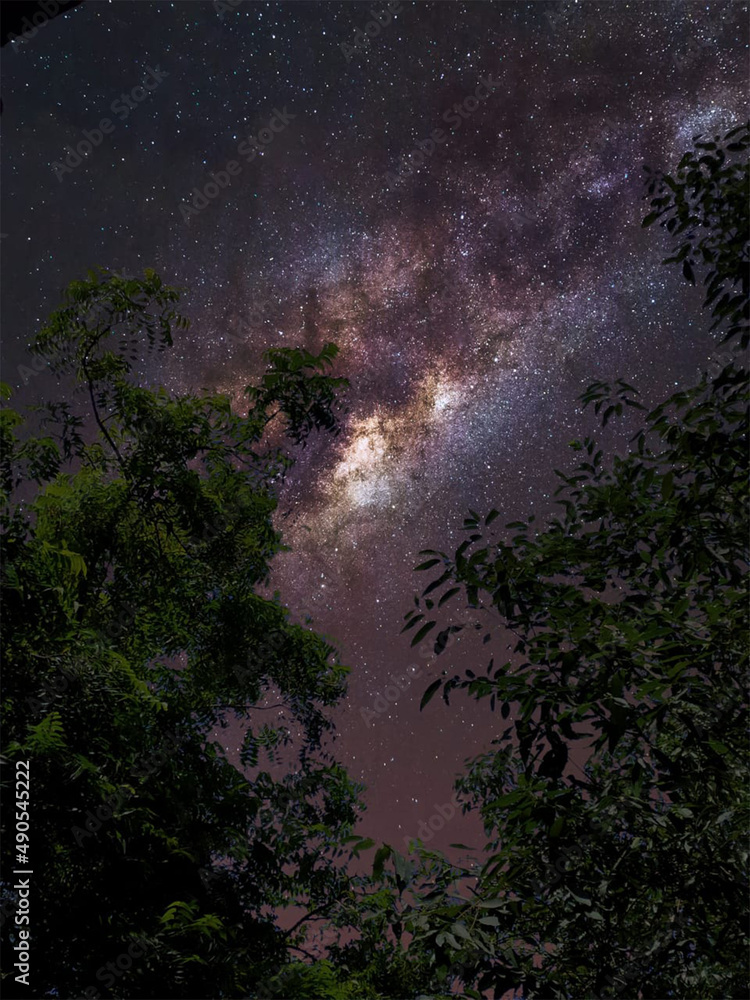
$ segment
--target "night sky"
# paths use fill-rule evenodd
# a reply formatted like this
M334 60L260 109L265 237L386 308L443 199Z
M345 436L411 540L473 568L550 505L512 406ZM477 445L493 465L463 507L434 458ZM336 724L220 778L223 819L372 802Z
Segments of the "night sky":
M484 750L506 723L461 694L419 712L419 698L440 667L486 665L487 653L466 642L440 657L419 657L399 633L414 593L431 578L413 572L420 548L456 549L465 511L500 509L504 522L553 509L554 469L575 464L567 443L594 430L594 417L579 413L575 399L594 379L625 377L652 403L696 379L716 354L697 290L660 262L670 249L662 230L644 229L643 164L672 169L696 133L722 133L747 118L748 7L742 2L402 3L376 34L372 12L388 11L385 3L87 2L44 25L25 44L3 47L3 376L31 403L56 386L46 373L29 375L25 347L68 283L96 265L136 273L149 266L186 291L181 305L193 324L158 370L151 360L141 379L177 391L221 389L240 402L242 388L261 371L261 350L286 344L316 350L332 339L342 349L338 371L352 379L346 428L338 440L322 436L303 452L282 494L278 522L294 551L277 560L273 584L296 612L308 612L352 668L348 701L335 711L337 756L368 788L363 833L399 846L448 801L464 758ZM413 662L422 671L384 712L373 714L377 697ZM455 818L430 844L483 839L474 823ZM633 424L608 433L608 445L623 449ZM77 165L71 150L86 137L96 143Z

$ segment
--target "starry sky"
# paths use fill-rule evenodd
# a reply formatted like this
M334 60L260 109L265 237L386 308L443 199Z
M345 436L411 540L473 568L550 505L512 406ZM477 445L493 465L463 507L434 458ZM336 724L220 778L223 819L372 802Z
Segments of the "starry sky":
M466 757L482 752L502 726L483 701L434 701L420 714L419 697L440 668L485 664L485 651L458 645L439 658L413 650L399 630L414 593L428 581L412 571L421 548L455 549L466 510L500 509L506 521L553 510L554 470L575 464L567 443L594 430L593 418L578 411L575 399L594 379L625 377L652 403L696 379L717 353L700 310L700 293L659 263L670 249L661 230L643 230L643 165L672 168L697 133L723 133L747 117L748 9L744 1L462 2L345 3L299 2L86 2L3 50L3 376L28 403L55 389L47 373L29 373L26 346L68 282L97 265L135 273L149 266L186 291L181 304L192 324L163 363L140 371L144 381L179 391L220 389L239 402L242 388L261 371L261 350L282 344L315 350L332 340L342 349L337 371L351 379L345 430L338 439L320 438L304 451L283 491L278 520L293 551L279 558L273 582L296 613L309 613L352 669L348 699L335 711L337 755L368 788L362 833L400 846L452 798L452 784ZM475 820L457 817L434 835L430 847L483 839ZM623 425L604 439L610 449L623 449L633 426ZM420 671L396 697L390 683L414 663Z

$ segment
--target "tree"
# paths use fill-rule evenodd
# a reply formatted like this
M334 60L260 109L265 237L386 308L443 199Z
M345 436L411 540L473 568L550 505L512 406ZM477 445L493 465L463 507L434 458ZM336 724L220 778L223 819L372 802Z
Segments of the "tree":
M30 797L3 795L4 871L24 865L32 869L34 995L205 997L246 996L305 953L306 931L314 915L328 909L348 884L344 864L360 807L360 791L326 749L327 709L343 695L347 670L326 641L293 618L278 596L265 593L271 561L284 546L272 522L279 487L293 459L284 448L284 437L301 446L317 428L336 433L344 380L328 374L337 349L330 344L317 356L301 350L271 350L261 384L247 389L248 415L236 414L222 395L173 395L137 385L134 361L172 346L172 332L187 325L175 309L179 294L150 270L140 279L99 272L71 286L32 347L68 385L64 396L39 408L34 424L6 405L0 410L3 574L4 760L29 760ZM220 737L230 723L244 728L240 766L230 760ZM3 885L3 920L17 942L14 908L19 900L8 879ZM14 958L5 962L5 996L28 995L28 986L15 982ZM282 928L277 913L292 904L303 907L303 916L291 930ZM15 823L27 814L32 833L15 835Z
M453 555L427 549L418 570L439 572L404 618L417 643L436 628L435 653L441 654L453 636L515 637L512 659L463 676L442 674L426 690L423 702L462 688L509 722L487 752L474 759L456 786L482 818L489 841L484 863L464 866L463 874L479 880L460 905L438 898L420 915L416 945L426 949L453 936L447 958L464 964L463 985L469 997L486 988L532 997L747 997L748 645L748 406L750 391L743 350L747 343L748 164L726 162L750 146L750 133L745 126L710 144L698 140L673 177L658 174L650 183L654 209L643 224L657 220L685 241L669 261L682 264L686 280L695 281L693 268L707 264L705 305L713 307L714 327L737 346L737 355L719 374L675 395L645 415L628 454L607 460L592 438L572 444L583 460L572 473L558 473L560 514L537 526L533 515L494 535L498 511L466 517L467 537ZM613 386L596 382L580 398L607 422L629 407L644 411L635 389L620 380ZM439 610L461 599L468 610L438 624Z
M750 134L747 123L730 130L723 138L717 135L710 141L696 135L693 149L685 153L674 176L645 169L648 175L648 194L657 196L651 199L652 210L643 221L644 228L657 222L672 235L680 238L676 252L663 263L681 263L685 278L695 285L695 268L706 267L704 282L706 289L704 307L712 306L713 329L725 326L724 342L737 338L742 349L746 348L750 339L750 222L747 205L750 188L750 165L739 157L750 147Z
M450 1000L452 987L465 970L447 959L448 951L440 935L425 947L414 937L423 927L423 914L432 910L436 898L444 906L460 906L461 900L455 884L461 877L462 871L437 852L424 851L416 861L407 859L385 843L375 853L371 874L353 876L348 890L330 916L328 924L333 942L329 949L329 959L335 968L348 974L354 997L401 998L416 997L420 1000ZM287 996L286 990L278 990L280 996Z

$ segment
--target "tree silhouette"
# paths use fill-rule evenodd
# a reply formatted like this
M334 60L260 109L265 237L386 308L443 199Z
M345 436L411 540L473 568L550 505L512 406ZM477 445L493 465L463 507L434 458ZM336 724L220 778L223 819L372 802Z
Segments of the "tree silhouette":
M607 460L593 439L572 443L583 461L570 473L560 473L560 515L541 525L530 517L496 532L497 511L466 516L467 537L453 555L425 549L419 570L439 572L404 618L417 643L433 633L438 656L453 633L517 636L513 660L436 679L424 693L423 707L441 690L446 703L458 688L488 702L508 723L487 752L472 760L457 788L482 817L489 840L486 860L462 870L479 881L462 903L437 898L412 919L420 948L431 949L437 963L460 962L466 996L479 997L478 988L530 997L743 997L747 995L747 746L748 588L748 375L743 350L748 340L748 164L728 161L749 148L747 126L712 142L697 141L675 174L651 176L652 211L643 224L659 220L681 243L667 262L681 264L687 281L705 266L706 307L712 307L713 328L734 344L736 355L719 374L673 396L644 416L628 455ZM630 406L644 411L635 389L620 380L616 384L594 383L581 398L606 423ZM438 619L461 600L466 608L445 622Z
M295 622L278 597L261 596L274 555L284 546L271 521L281 481L293 458L280 441L302 444L318 427L336 433L342 380L328 374L337 351L273 350L260 385L248 387L248 414L241 418L222 395L172 395L138 385L135 363L169 346L186 323L176 311L178 293L149 271L140 279L98 272L74 284L33 345L71 390L40 408L41 433L7 405L1 410L4 706L4 757L30 761L31 804L19 801L19 818L30 811L32 841L14 857L16 806L7 789L3 803L5 872L27 861L34 873L33 978L35 992L66 996L242 997L305 951L306 918L284 931L276 914L291 903L320 913L338 899L346 883L346 844L360 810L359 789L326 750L327 708L343 695L347 670L324 639ZM17 941L13 912L18 895L5 883L3 917ZM6 960L4 994L10 998L28 992ZM230 722L245 735L233 758L223 745Z

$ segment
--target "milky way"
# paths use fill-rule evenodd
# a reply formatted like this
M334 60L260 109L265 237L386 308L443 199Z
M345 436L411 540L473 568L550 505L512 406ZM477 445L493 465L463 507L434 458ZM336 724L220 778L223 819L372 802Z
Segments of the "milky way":
M183 305L193 324L163 368L141 374L174 390L220 388L238 401L267 347L300 344L313 351L332 340L341 348L339 371L351 380L345 431L337 440L317 439L301 456L282 494L278 520L293 551L281 556L274 580L292 609L310 614L353 668L347 704L335 712L338 756L369 786L364 832L398 842L451 798L451 783L465 756L483 751L499 727L484 705L460 700L418 713L419 697L441 663L412 649L398 630L421 579L412 572L420 548L458 545L465 510L498 508L508 519L551 510L555 468L571 464L567 443L595 426L576 410L575 397L595 378L625 377L652 401L693 380L715 352L696 291L659 264L669 248L661 231L643 230L643 164L672 168L695 134L725 131L746 118L747 6L743 3L408 3L365 44L349 49L373 19L369 4L84 3L4 58L5 331L5 377L30 400L51 388L44 375L25 380L16 372L37 323L56 303L60 288L95 264L133 270L154 265L168 282L186 287ZM164 80L79 165L62 175L54 167L149 67L165 72ZM386 704L382 693L412 663L420 674ZM442 844L467 837L458 818L434 839ZM469 665L476 651L458 646L444 655L452 665ZM624 447L628 428L610 432L608 446ZM495 83L485 100L472 99L487 76Z

